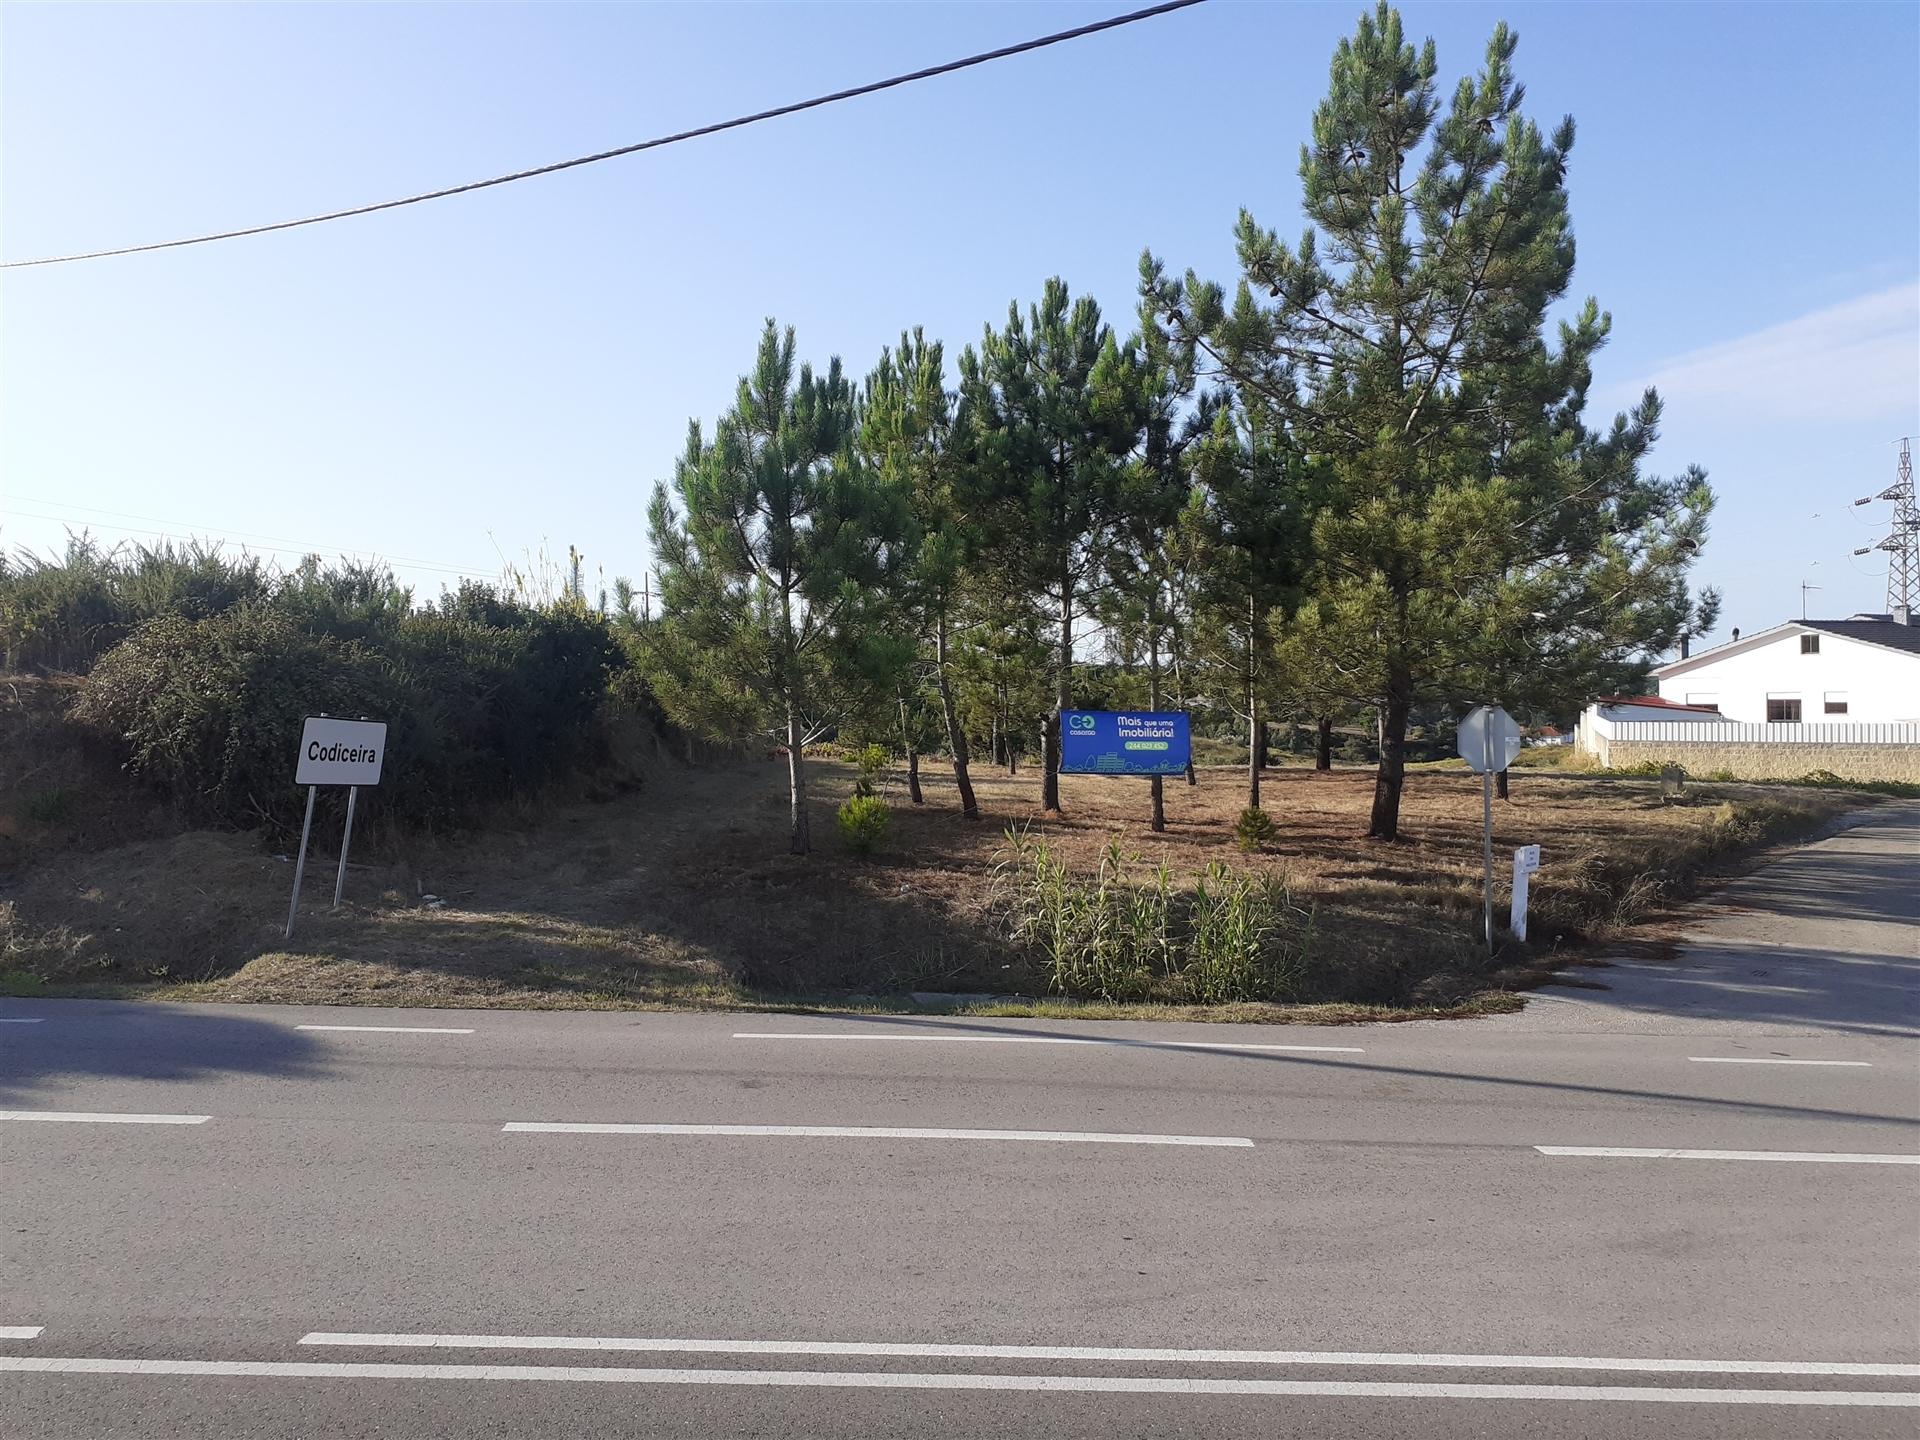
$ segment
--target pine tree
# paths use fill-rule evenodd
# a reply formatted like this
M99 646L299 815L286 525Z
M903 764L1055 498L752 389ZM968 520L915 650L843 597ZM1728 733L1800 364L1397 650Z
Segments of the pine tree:
M969 490L989 524L998 562L1022 576L1021 591L1043 607L1055 626L1054 713L1044 732L1043 809L1060 810L1058 712L1073 706L1074 632L1089 586L1097 583L1101 541L1120 516L1118 493L1123 466L1134 449L1143 420L1139 357L1133 348L1120 346L1091 298L1071 299L1065 283L1054 277L1025 318L1014 304L1003 331L986 330L979 351L969 348L961 354L960 420L969 466Z
M663 621L646 633L655 688L670 718L691 731L733 741L768 732L784 736L789 768L792 853L810 852L804 749L872 688L888 663L872 661L871 650L887 637L880 623L907 519L902 496L853 457L856 398L836 358L822 377L803 364L795 377L794 334L767 322L752 373L741 379L733 408L720 419L710 442L694 420L671 486L657 485L650 510L653 549L659 564Z
M970 777L970 750L954 697L953 645L968 557L977 547L977 529L955 493L956 462L949 448L952 425L952 398L945 389L942 345L927 341L918 327L909 335L903 334L897 351L886 351L868 381L860 431L861 451L877 472L906 497L914 524L914 547L900 576L899 597L910 622L931 653L926 660L935 686L964 819L978 820L980 813ZM917 751L908 751L913 797L918 804Z
M1564 180L1575 129L1569 117L1546 136L1520 112L1524 92L1513 76L1514 33L1496 26L1479 76L1461 81L1444 116L1437 99L1435 47L1407 43L1398 13L1383 2L1338 49L1300 166L1308 231L1292 246L1242 212L1236 234L1242 278L1233 297L1189 274L1183 286L1150 274L1160 310L1180 334L1229 375L1245 400L1267 405L1276 432L1324 471L1311 535L1319 636L1357 701L1379 707L1383 740L1368 834L1397 838L1409 716L1416 703L1500 698L1486 689L1515 668L1546 672L1561 693L1578 694L1594 676L1631 668L1702 618L1684 583L1712 498L1699 470L1669 481L1639 473L1656 432L1659 404L1652 394L1602 432L1583 424L1591 361L1610 325L1590 299L1549 344L1546 317L1570 283L1575 253Z

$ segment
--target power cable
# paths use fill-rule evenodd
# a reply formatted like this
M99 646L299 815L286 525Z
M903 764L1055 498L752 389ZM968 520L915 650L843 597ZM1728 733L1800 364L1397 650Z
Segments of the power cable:
M621 147L478 181L371 204L297 219L155 243L20 261L0 262L0 269L24 268L106 258L195 245L301 227L402 207L550 174L751 125L951 73L1107 31L1201 4L1205 0L1165 0L1165 3L885 79Z

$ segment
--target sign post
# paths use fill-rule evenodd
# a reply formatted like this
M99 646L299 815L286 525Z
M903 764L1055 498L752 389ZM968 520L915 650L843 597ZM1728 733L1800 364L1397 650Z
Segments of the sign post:
M1510 913L1510 929L1516 938L1524 942L1527 937L1527 912L1530 875L1539 869L1541 861L1539 845L1516 847L1513 858L1513 874Z
M1521 749L1521 733L1518 726L1502 707L1482 705L1474 708L1460 723L1457 740L1458 751L1470 768L1483 774L1483 792L1484 929L1489 956L1494 952L1492 832L1491 809L1493 774L1509 766Z
M311 715L304 720L294 783L307 786L309 792L284 939L292 938L303 877L317 790L320 785L345 785L349 787L348 807L332 905L337 908L342 895L359 786L379 784L385 751L386 727L385 722L353 721Z
M1186 712L1108 712L1062 711L1060 773L1150 776L1184 774L1191 756L1190 723Z

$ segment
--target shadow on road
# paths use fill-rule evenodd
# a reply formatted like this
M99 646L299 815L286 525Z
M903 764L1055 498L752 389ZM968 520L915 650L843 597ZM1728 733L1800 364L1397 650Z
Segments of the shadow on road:
M0 1025L0 1106L28 1100L44 1101L67 1082L122 1079L150 1082L190 1082L230 1074L288 1078L318 1078L326 1073L312 1038L284 1024L178 1006L91 1001L59 1001L26 1006L17 1002L0 1007L0 1015L40 1023Z

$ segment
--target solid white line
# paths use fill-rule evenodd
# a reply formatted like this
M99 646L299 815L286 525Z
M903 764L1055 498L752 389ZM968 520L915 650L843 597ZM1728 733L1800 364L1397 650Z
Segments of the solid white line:
M212 1117L204 1115L183 1115L87 1112L31 1111L0 1111L0 1120L121 1124L194 1125L206 1123Z
M1715 1160L1860 1164L1920 1165L1920 1155L1819 1152L1807 1152L1552 1146L1533 1146L1543 1155L1572 1157Z
M15 1017L0 1017L0 1024L34 1024L43 1023L44 1017L33 1017L29 1018Z
M1895 1392L1517 1384L1457 1384L1405 1382L1032 1375L663 1369L587 1366L460 1365L443 1364L150 1360L0 1356L0 1371L36 1373L385 1380L545 1381L582 1383L1080 1393L1127 1393L1487 1400L1592 1401L1778 1406L1920 1408L1920 1392Z
M9 1340L30 1340L38 1337L43 1333L44 1327L38 1326L0 1326L0 1339Z
M528 1133L613 1134L695 1136L722 1136L1024 1141L1252 1148L1253 1140L1241 1137L1049 1131L802 1125L613 1124L540 1122L511 1122L502 1126L503 1132Z
M1365 1053L1363 1047L1326 1045L1189 1041L1183 1040L1144 1040L1119 1037L1112 1038L1009 1035L963 1035L844 1032L735 1032L732 1037L737 1040L865 1041L914 1041L928 1043L979 1043L1094 1046L1163 1050L1353 1053Z
M300 1338L301 1345L368 1348L447 1348L748 1355L1043 1360L1090 1362L1359 1366L1427 1368L1581 1370L1652 1373L1743 1374L1920 1378L1920 1364L1888 1363L1350 1352L1012 1345L729 1340L334 1332L312 1332Z
M300 1024L293 1028L303 1031L335 1031L423 1034L472 1034L476 1032L471 1028L425 1027L401 1026L309 1024Z
M1688 1056L1689 1061L1696 1063L1713 1063L1736 1064L1871 1068L1871 1062L1848 1060L1801 1059L1756 1057L1716 1057Z

